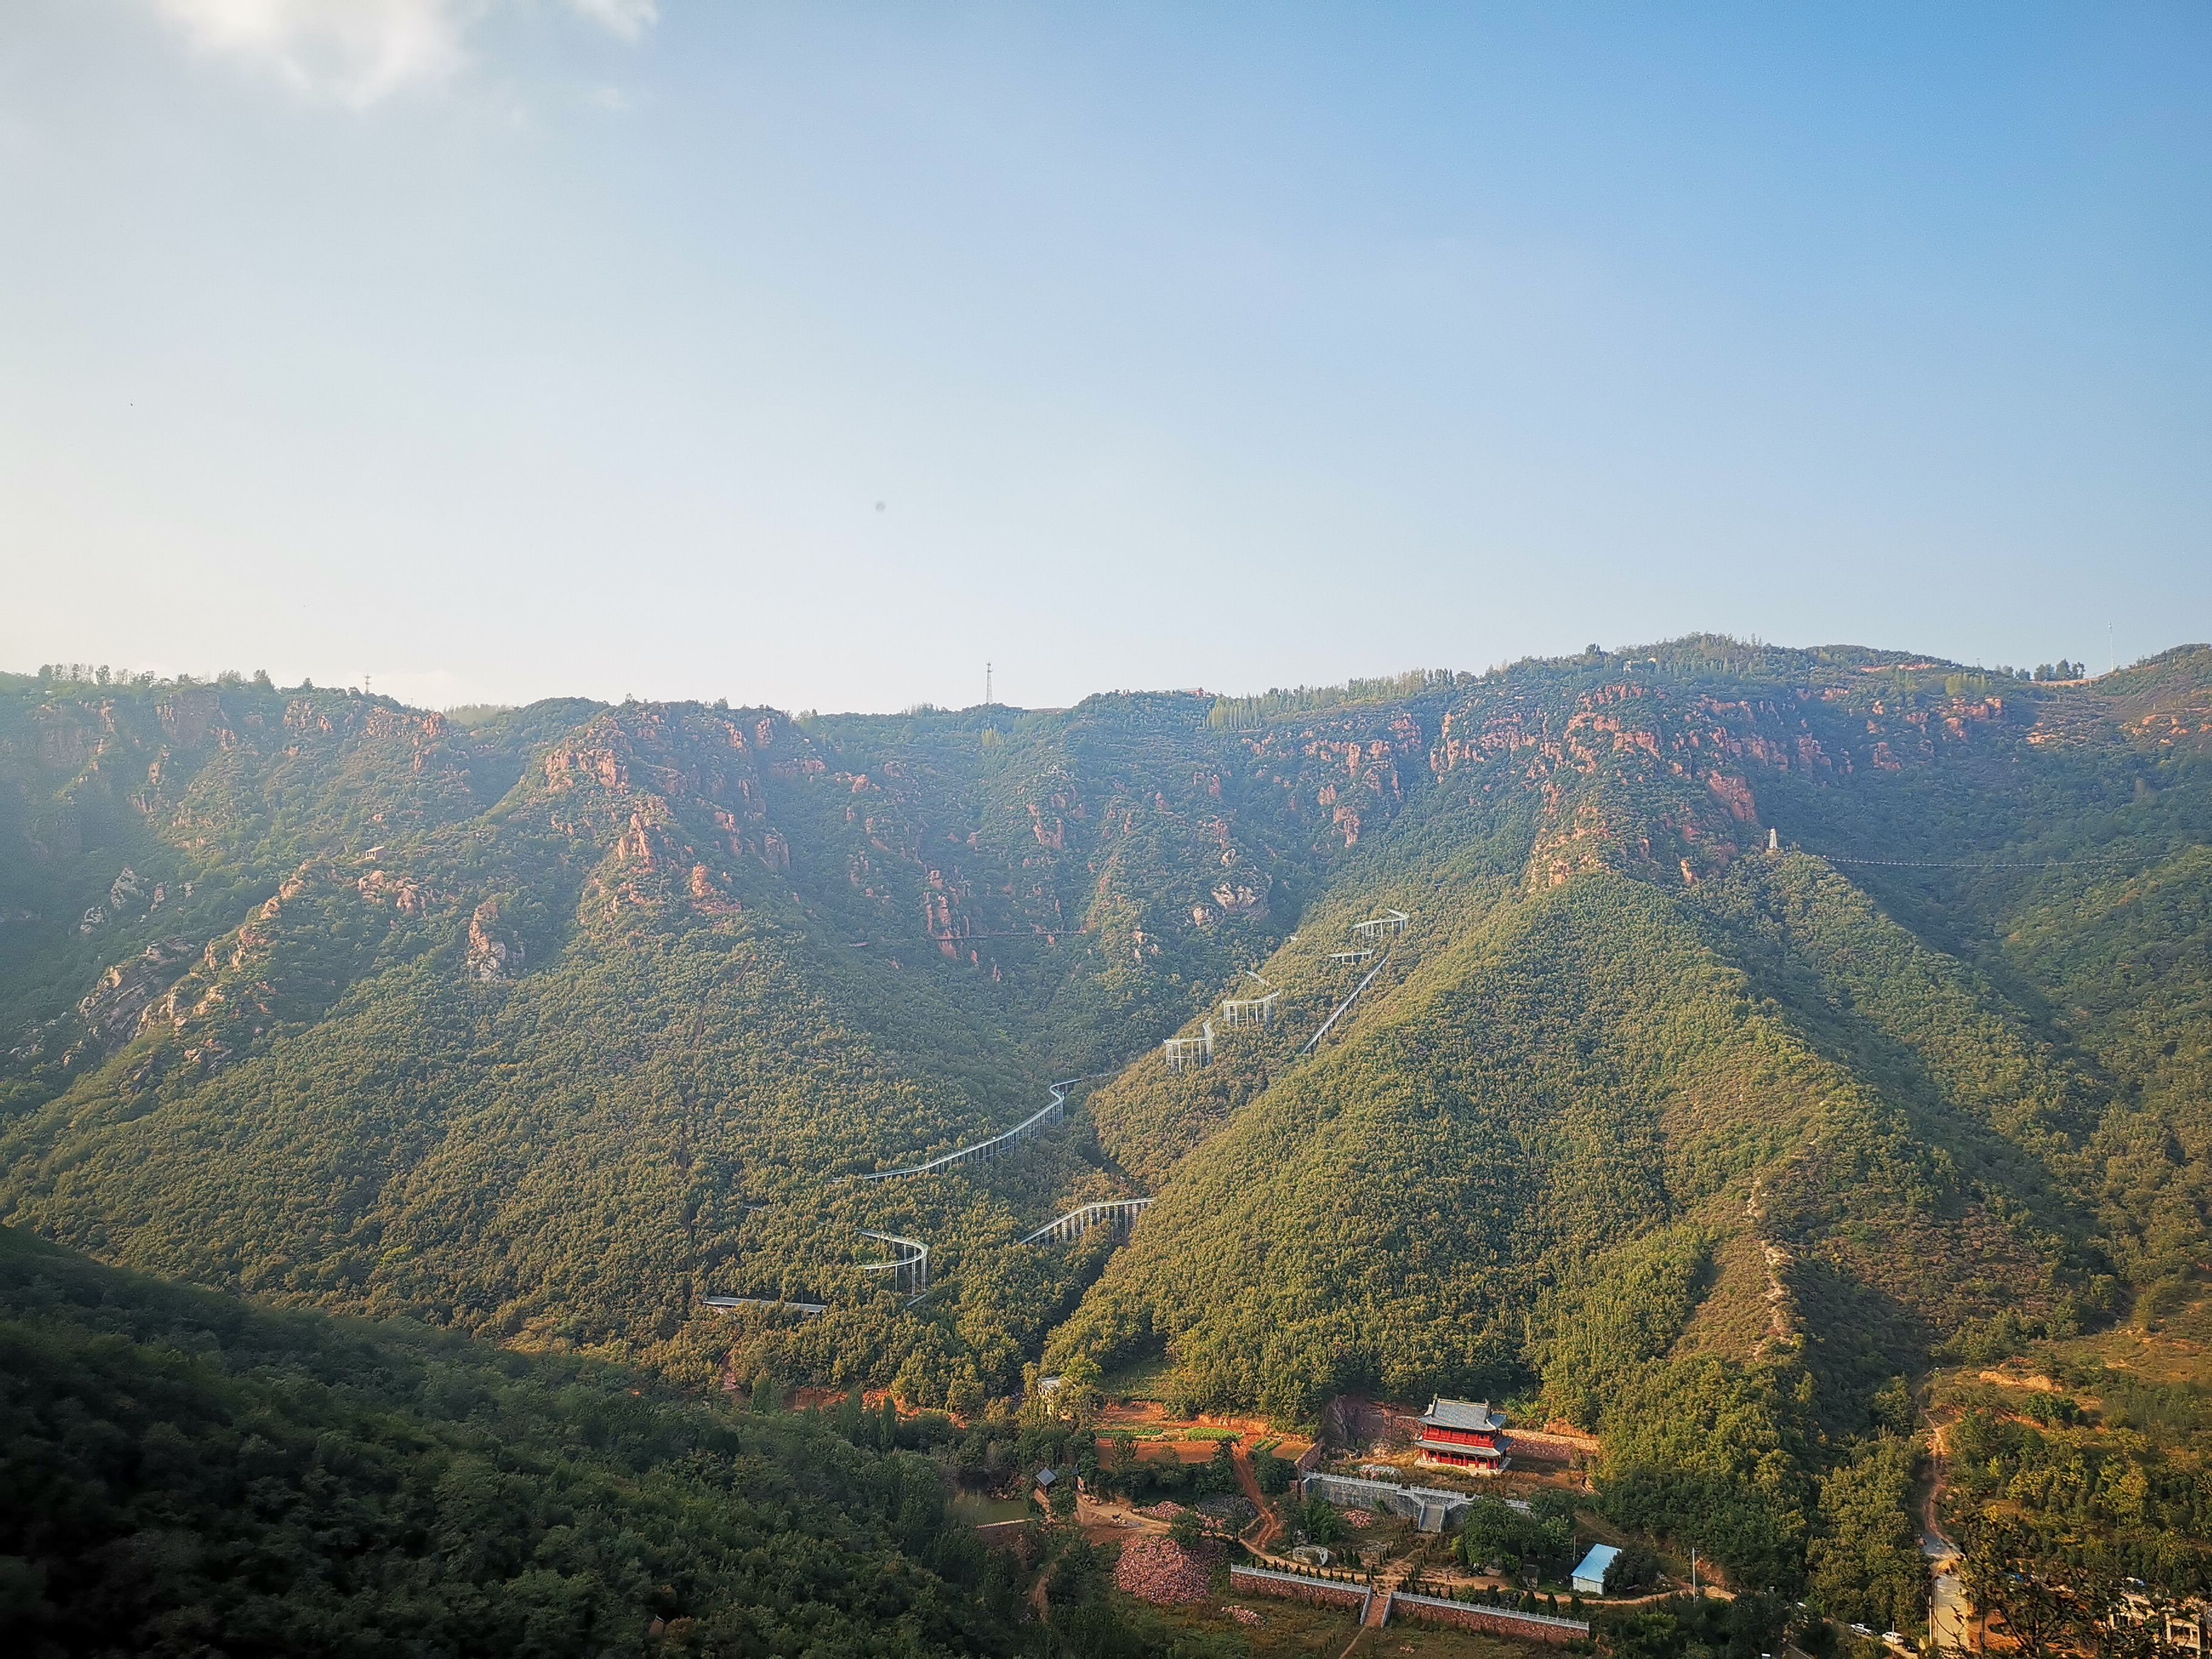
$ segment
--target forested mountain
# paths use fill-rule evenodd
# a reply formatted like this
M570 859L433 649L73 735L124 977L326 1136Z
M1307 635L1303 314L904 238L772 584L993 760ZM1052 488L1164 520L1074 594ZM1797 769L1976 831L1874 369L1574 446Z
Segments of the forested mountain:
M1294 748L1262 785L1222 770L1239 747L1195 697L1102 698L1071 712L794 722L771 711L542 704L467 728L355 695L234 683L202 686L15 686L4 734L13 834L4 963L18 1024L5 1194L13 1216L64 1241L157 1271L335 1308L417 1313L507 1340L610 1344L700 1365L699 1298L716 1291L835 1302L789 1364L836 1376L886 1366L917 1399L970 1406L1009 1389L1078 1279L1067 1259L1009 1243L1073 1200L1134 1190L1067 1127L975 1177L872 1184L846 1179L984 1137L1043 1106L1048 1080L1109 1066L1178 1023L1280 935L1305 890L1405 796L1386 759L1395 741L1417 763L1418 735L1395 707L1338 712L1312 754ZM883 1252L860 1229L927 1238L945 1294L910 1318L856 1270ZM1316 806L1350 752L1378 757L1371 801Z
M264 1310L100 1267L10 1230L0 1230L0 1627L25 1655L218 1652L240 1656L814 1651L919 1656L1014 1651L1012 1578L968 1529L946 1524L940 1461L842 1438L820 1420L643 1395L626 1373L571 1358L523 1358L415 1327L358 1325Z
M1071 709L812 717L691 705L560 703L449 718L343 691L20 676L1 683L0 1011L9 1024L0 1205L9 1222L117 1263L303 1307L416 1316L526 1348L598 1348L694 1383L729 1371L870 1382L963 1413L1018 1388L1024 1363L1169 1355L1189 1402L1307 1420L1338 1390L1486 1392L1603 1431L1616 1513L1660 1534L1696 1533L1743 1571L1913 1589L1905 1386L1941 1358L1990 1357L2188 1301L2208 1271L2212 649L2191 646L2094 682L2033 680L1853 647L1802 652L1708 639L1254 699L1102 696ZM1126 1246L1018 1243L1075 1203L1138 1194L1157 1200ZM1090 1075L1068 1110L988 1163L866 1180L1011 1127L1046 1105L1048 1082ZM896 1294L866 1230L929 1245L929 1294ZM1212 1024L1214 1063L1171 1072L1156 1045ZM713 1294L827 1303L821 1318L705 1308ZM1273 988L1272 1022L1231 1030L1217 1004ZM1404 932L1351 932L1398 911Z

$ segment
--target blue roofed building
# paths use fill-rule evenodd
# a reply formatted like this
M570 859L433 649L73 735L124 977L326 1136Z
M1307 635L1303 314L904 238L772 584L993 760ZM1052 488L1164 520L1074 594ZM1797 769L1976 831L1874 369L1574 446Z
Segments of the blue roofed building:
M1601 1544L1593 1547L1571 1574L1571 1588L1575 1593L1585 1595L1601 1595L1605 1592L1605 1574L1620 1553L1619 1547Z

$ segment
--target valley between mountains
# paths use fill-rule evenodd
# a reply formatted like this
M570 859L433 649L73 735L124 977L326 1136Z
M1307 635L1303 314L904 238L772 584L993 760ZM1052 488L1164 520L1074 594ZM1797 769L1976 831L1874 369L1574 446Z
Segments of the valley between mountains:
M2212 1273L2212 647L2188 646L2099 679L2060 684L1856 647L1798 651L1705 638L1242 700L1169 693L875 717L638 702L426 713L354 692L267 684L0 676L0 1218L80 1258L305 1316L396 1320L563 1365L605 1361L691 1396L738 1386L863 1388L975 1422L1058 1373L1151 1376L1184 1409L1313 1426L1337 1396L1484 1398L1600 1436L1599 1503L1618 1526L1664 1544L1692 1538L1738 1583L1814 1595L1836 1616L1902 1624L1923 1593L1916 1511L1927 1404L1983 1450L1954 1529L2005 1528L2006 1548L2191 1589L2212 1583L2211 1377L2188 1359ZM1989 1371L2122 1404L2030 1446ZM1067 1079L1069 1103L989 1158L873 1179L985 1140L1033 1116ZM1134 1227L1024 1242L1079 1206L1142 1199ZM927 1277L882 1270L906 1246L927 1245ZM1272 996L1263 1020L1229 1024L1221 1002Z

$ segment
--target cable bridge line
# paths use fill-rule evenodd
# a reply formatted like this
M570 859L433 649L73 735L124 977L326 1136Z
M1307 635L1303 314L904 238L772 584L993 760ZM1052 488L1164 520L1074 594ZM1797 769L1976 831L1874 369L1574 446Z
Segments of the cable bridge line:
M1060 938L1091 935L1099 931L1092 927L1070 927L1072 928L983 931L959 933L930 933L927 935L931 943L958 945L972 939L1038 939L1051 944Z
M1338 1021L1353 1005L1373 981L1389 963L1392 953L1386 951L1382 958L1346 998L1329 1016L1300 1050L1301 1054L1310 1054Z
M1151 1197L1089 1203L1063 1214L1018 1241L1024 1245L1044 1242L1069 1242L1100 1224L1132 1227L1140 1213L1154 1201Z
M1981 860L1972 861L1929 861L1863 859L1822 855L1832 865L1873 867L1987 870L2011 869L2039 870L2079 867L2106 867L2166 855L2160 854L2100 856L2084 859L2023 861Z
M1014 1143L1048 1119L1055 1119L1063 1112L1067 1091L1080 1083L1111 1075L1099 1073L1048 1085L1052 1097L1047 1106L1010 1129L990 1139L915 1164L845 1177L866 1182L927 1174L973 1162L988 1161L1011 1148Z

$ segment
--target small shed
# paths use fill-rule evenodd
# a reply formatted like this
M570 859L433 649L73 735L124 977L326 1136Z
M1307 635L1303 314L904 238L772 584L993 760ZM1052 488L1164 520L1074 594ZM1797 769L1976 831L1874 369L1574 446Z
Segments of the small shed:
M1058 1471L1051 1467L1044 1467L1037 1470L1035 1476L1035 1481L1037 1495L1041 1500L1048 1500L1054 1486L1060 1478Z
M1571 1575L1571 1588L1575 1593L1584 1595L1601 1595L1605 1591L1605 1577L1607 1571L1621 1552L1617 1547L1600 1544L1592 1547Z

